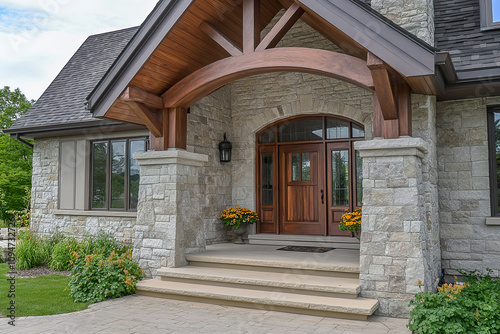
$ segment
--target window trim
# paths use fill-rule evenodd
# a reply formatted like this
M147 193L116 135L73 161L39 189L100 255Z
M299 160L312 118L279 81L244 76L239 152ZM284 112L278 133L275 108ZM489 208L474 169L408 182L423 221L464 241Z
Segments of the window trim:
M493 19L493 12L492 1L494 0L480 0L480 26L482 31L488 30L499 29L500 29L500 21L498 22L494 22Z
M496 140L495 136L494 115L496 112L500 113L500 104L495 106L489 106L487 110L488 151L489 167L490 199L491 213L492 217L500 217L498 198L497 170L495 142Z
M140 139L144 140L144 149L146 152L149 148L149 138L145 136L139 136L135 137L120 137L104 139L90 140L90 156L89 185L89 210L96 212L137 212L137 209L131 209L130 206L130 148L130 142L136 140ZM124 190L125 194L124 201L124 209L115 208L111 208L111 150L111 142L125 141L125 179ZM93 191L94 179L93 175L94 167L94 143L103 143L107 143L106 158L106 174L105 197L105 208L93 208Z

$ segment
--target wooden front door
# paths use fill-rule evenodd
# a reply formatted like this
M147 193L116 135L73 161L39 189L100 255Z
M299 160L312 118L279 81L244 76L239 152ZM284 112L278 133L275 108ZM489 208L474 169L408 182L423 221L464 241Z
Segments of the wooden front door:
M280 233L287 234L300 234L325 235L325 206L324 153L323 144L301 144L299 145L283 145L279 147L279 152L280 160L279 164L281 208L280 217Z

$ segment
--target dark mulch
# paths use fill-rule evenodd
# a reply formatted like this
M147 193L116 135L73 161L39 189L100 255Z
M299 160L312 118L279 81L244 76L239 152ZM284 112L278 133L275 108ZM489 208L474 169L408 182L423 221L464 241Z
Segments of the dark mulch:
M50 269L50 267L46 266L41 266L33 268L26 270L17 270L16 273L17 273L16 277L19 278L32 278L40 276L47 276L55 274L66 276L71 276L71 272L69 271L58 271Z
M277 249L278 250L288 251L303 252L304 252L324 253L335 249L336 248L321 247L317 247L299 246L288 246Z

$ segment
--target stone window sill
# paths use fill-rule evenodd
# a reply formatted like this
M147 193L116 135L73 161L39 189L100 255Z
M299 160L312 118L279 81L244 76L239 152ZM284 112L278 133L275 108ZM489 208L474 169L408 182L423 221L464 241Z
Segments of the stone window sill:
M118 217L137 218L137 212L128 212L106 211L94 211L74 210L53 210L53 214L57 215L80 216L89 216L112 217Z
M487 217L486 220L486 225L495 226L500 226L500 217Z

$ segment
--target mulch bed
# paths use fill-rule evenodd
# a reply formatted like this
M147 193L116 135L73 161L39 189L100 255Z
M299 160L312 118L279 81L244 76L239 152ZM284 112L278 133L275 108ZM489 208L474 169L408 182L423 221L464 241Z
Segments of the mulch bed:
M71 272L69 271L58 271L50 269L50 267L46 266L41 266L33 268L26 270L16 270L16 277L19 278L32 278L40 276L47 276L55 274L66 276L71 276Z

